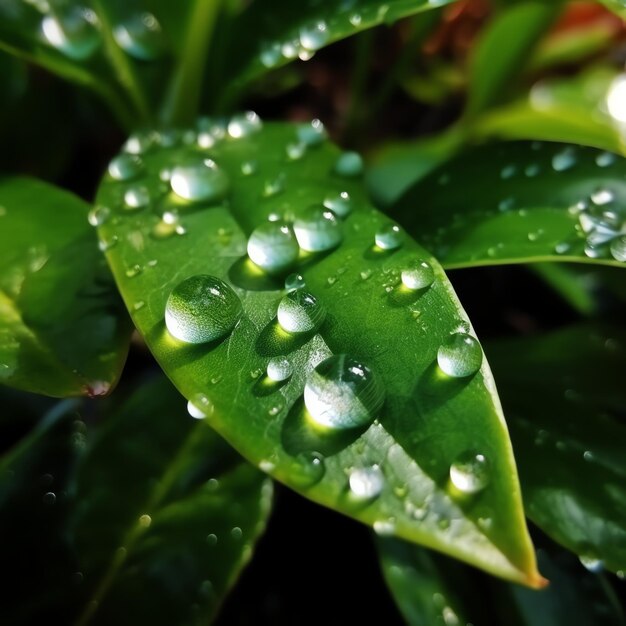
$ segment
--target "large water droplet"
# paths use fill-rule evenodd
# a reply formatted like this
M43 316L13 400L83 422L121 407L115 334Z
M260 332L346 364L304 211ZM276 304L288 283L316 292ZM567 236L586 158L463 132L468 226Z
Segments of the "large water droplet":
M355 177L361 175L363 171L363 160L359 153L349 151L340 155L335 164L334 171L338 174L345 177Z
M435 275L432 267L427 261L417 261L401 271L401 277L402 283L408 288L412 290L424 289L431 286L434 281Z
M342 231L341 224L331 211L315 207L303 211L296 217L293 228L299 245L303 250L314 252L328 250L338 246L342 239Z
M313 294L300 289L288 293L283 297L278 306L277 317L280 326L285 330L292 333L301 333L310 332L316 329L323 323L326 313L325 309Z
M125 21L113 27L113 36L119 47L129 55L139 60L150 61L159 57L164 49L164 41L160 25L155 16L147 11L133 15Z
M215 202L224 198L229 191L230 183L227 174L213 161L209 159L200 159L175 167L172 171L170 179L170 185L175 194L184 199L193 202Z
M381 227L375 234L375 243L377 247L383 250L393 250L402 246L404 239L404 232L400 226L396 224L390 223Z
M352 211L352 201L347 191L344 191L337 194L330 195L326 197L323 203L325 207L332 211L332 212L339 217L344 218Z
M300 31L300 43L303 48L310 51L315 51L321 48L325 45L329 38L330 33L326 24L324 21L319 21L304 27Z
M478 371L482 363L483 355L481 347L478 341L470 335L465 333L453 333L440 347L437 354L438 365L443 372L452 377L465 377L470 376Z
M254 111L248 111L243 114L235 116L229 121L227 130L229 135L233 138L239 138L246 137L255 132L259 131L262 127L262 122L259 116Z
M99 45L101 40L96 26L97 18L93 12L87 8L75 6L71 6L61 9L57 9L54 13L44 17L41 24L42 33L50 45L56 48L69 58L81 61L90 57Z
M351 471L349 477L349 482L350 490L355 497L359 499L373 499L380 495L385 483L383 473L378 465L374 465L366 468L358 468Z
M142 162L140 158L134 155L128 154L121 154L117 156L109 163L108 170L109 175L114 179L120 181L125 181L130 180L138 176L142 170Z
M307 146L315 146L320 144L326 139L326 131L323 123L318 119L314 119L308 124L303 124L297 127L297 135L299 142Z
M622 235L613 239L610 245L610 251L613 258L618 261L622 262L626 262L626 235Z
M186 279L177 285L168 297L165 313L166 326L171 335L182 341L189 343L203 343L219 339L231 331L241 316L242 308L240 299L230 286L217 277L208 275L197 275Z
M453 485L461 492L467 494L473 494L478 492L485 488L489 481L489 465L486 457L482 454L471 451L466 451L460 455L452 464L449 471L450 479Z
M259 267L270 273L282 272L289 267L297 260L299 252L299 246L293 231L290 226L282 222L267 222L256 228L250 236L247 245L248 256Z
M375 372L361 362L346 355L342 354L332 356L323 361L311 372L304 389L304 401L311 418L320 425L335 429L345 429L368 425L374 420L380 411L384 402L385 395L383 386Z
M281 382L288 379L292 374L292 366L288 359L284 357L277 357L270 360L267 366L267 377L276 382Z

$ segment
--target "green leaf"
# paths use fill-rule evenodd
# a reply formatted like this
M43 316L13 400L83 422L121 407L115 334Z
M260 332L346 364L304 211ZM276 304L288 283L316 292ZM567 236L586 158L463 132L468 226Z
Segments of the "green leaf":
M246 463L201 420L193 420L186 414L184 400L161 376L143 386L125 403L111 414L94 437L78 468L74 490L77 504L72 525L79 567L84 576L83 591L77 624L103 623L172 625L195 622L207 623L217 610L222 599L251 555L254 544L265 527L271 504L272 486L270 481Z
M607 8L614 12L621 17L626 19L626 3L622 0L601 0L601 2L607 6Z
M243 4L244 8L226 18L219 30L231 33L230 38L216 38L211 57L221 59L221 76L214 77L211 84L217 87L219 78L227 101L246 84L270 70L284 65L298 58L307 59L314 55L316 51L334 42L383 23L391 24L404 17L426 10L452 3L455 0L393 0L385 2L378 0L361 0L358 4L351 2L321 3L314 0L305 0L296 3L289 0L275 0L270 8L266 3L258 2Z
M572 145L534 142L514 142L488 145L468 150L431 173L408 190L390 212L449 268L540 261L564 261L598 263L623 267L626 254L626 183L624 179L626 160L614 154Z
M481 35L474 49L470 70L470 86L466 111L467 116L474 116L487 108L495 102L502 99L506 88L510 88L512 78L523 69L524 63L532 52L541 37L551 25L561 9L561 2L543 3L534 1L516 4L498 14Z
M621 418L626 401L623 376L626 366L626 331L618 328L588 325L568 328L543 336L493 342L487 351L496 373L512 436L521 478L527 515L548 535L589 562L602 561L607 569L614 571L626 569L626 530L623 523L626 512L625 463L626 427Z
M524 524L512 454L490 371L485 361L477 375L455 379L444 376L436 366L437 350L455 330L472 329L445 276L434 259L408 238L400 249L384 251L374 245L374 234L389 220L371 208L358 178L333 173L341 153L328 143L310 145L324 138L315 127L269 124L258 130L258 119L250 116L245 123L232 119L228 136L220 126L213 130L213 147L201 150L195 142L146 151L144 177L130 183L104 179L97 200L115 211L115 218L100 225L99 234L108 249L107 256L134 321L163 368L183 394L204 411L210 424L247 458L303 495L387 532L429 545L503 576L533 585L541 584ZM272 214L289 215L312 206L321 213L323 200L346 191L353 211L333 233L343 230L343 240L336 250L318 254L302 252L296 267L327 314L321 327L297 335L284 331L276 320L277 306L285 294L283 277L264 273L246 257L247 236ZM303 388L312 368L332 354L347 354L371 367L387 393L384 409L373 425L379 406L364 411L362 428L335 429L318 426L303 405ZM209 274L218 277L235 291L220 287L225 299L217 308L222 334L209 344L185 344L168 333L163 318L169 293L188 277ZM449 467L461 452L477 448L489 458L491 482L476 498L461 499L448 490ZM419 292L399 287L399 271L416 258L431 263L435 280L431 287ZM374 493L371 501L351 495L347 475L356 470L373 474ZM288 381L272 382L264 373L271 358L287 357L294 373ZM151 197L148 209L129 211L123 202L139 190ZM375 383L362 400L377 405L381 396ZM211 195L205 201L187 202L181 196ZM232 333L228 330L237 319L239 298L244 312ZM161 181L169 175L177 194ZM339 411L336 421L356 411ZM348 155L346 163L355 165L356 155ZM305 137L309 145L298 144L298 134ZM195 139L195 132L186 132L186 142Z
M118 379L127 354L130 332L129 323L87 220L88 205L75 196L45 183L32 179L21 178L0 180L0 383L50 396L99 395L107 393Z

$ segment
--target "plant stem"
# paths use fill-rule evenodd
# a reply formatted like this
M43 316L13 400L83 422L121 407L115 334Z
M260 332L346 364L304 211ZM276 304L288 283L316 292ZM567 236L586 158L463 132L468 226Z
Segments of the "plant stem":
M189 13L185 44L177 67L173 75L171 83L161 111L161 120L167 124L182 124L191 122L199 110L203 81L203 76L210 44L215 24L220 10L221 0L195 0Z

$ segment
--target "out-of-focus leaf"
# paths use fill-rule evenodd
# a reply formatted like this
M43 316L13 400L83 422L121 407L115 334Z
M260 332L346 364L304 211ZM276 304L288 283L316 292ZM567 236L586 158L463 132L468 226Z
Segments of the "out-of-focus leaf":
M98 395L106 394L118 379L128 350L130 326L93 233L87 222L88 206L75 196L52 186L33 179L20 178L0 180L0 383L51 396Z
M507 88L511 87L512 77L521 72L527 59L541 37L549 28L561 9L561 3L556 0L548 3L534 1L518 3L498 14L483 32L474 49L470 69L470 82L466 114L473 117L504 97Z
M141 387L125 404L113 412L95 435L77 469L75 490L76 508L73 516L72 531L79 566L84 578L80 603L74 603L79 612L78 624L148 624L163 625L208 623L242 568L251 557L254 544L264 529L270 509L272 489L270 480L246 463L201 420L194 420L186 413L184 400L162 376Z
M493 364L506 412L520 473L527 515L552 538L581 556L591 568L604 566L614 571L626 569L626 531L623 521L626 515L626 457L623 452L626 444L624 373L626 369L626 331L617 328L587 325L570 328L535 338L524 338L491 342L487 351Z
M517 494L518 485L506 431L487 364L461 378L445 377L436 364L438 348L456 332L472 332L465 314L437 262L405 236L401 247L387 250L375 245L375 234L389 221L369 205L358 176L360 169L358 154L341 155L316 125L261 124L255 116L231 119L226 128L201 120L210 130L183 132L186 142L145 150L143 174L129 182L105 178L97 196L116 213L98 227L110 263L133 318L159 362L185 396L208 413L207 420L248 459L304 495L390 533L433 546L503 576L538 586L543 581L536 572ZM210 275L234 307L214 301L209 307L225 324L215 340L195 345L177 340L166 329L164 315L169 293L188 277ZM303 390L315 367L332 355L344 354L367 365L352 365L367 379L378 378L365 402L359 426L333 428L337 421L353 417L354 400L344 406L343 374L338 374L328 410L317 421L331 420L329 429L316 422L303 402ZM246 256L248 235L275 216L293 219L301 245L326 246L326 250L306 253L291 238L291 264L276 276L264 272ZM325 312L307 332L289 333L277 322L277 306L286 293L283 274L295 270L301 272L307 289ZM450 466L460 454L477 448L488 458L490 484L470 500L453 495L448 485ZM400 271L419 259L432 264L432 285L420 291L399 286ZM293 375L278 383L264 374L271 359L286 358ZM261 239L258 246L272 257L274 245ZM132 210L137 196L147 198L143 210ZM323 202L346 216L344 220L325 210ZM480 525L486 516L494 521L487 532ZM347 168L352 176L338 174L336 167ZM319 212L307 219L305 211L312 208ZM170 186L161 179L170 171ZM283 235L294 237L286 226Z
M623 0L599 0L604 4L611 10L621 17L626 19L626 2Z
M529 269L541 278L557 292L567 302L576 310L583 315L590 315L595 311L598 305L590 290L581 278L580 274L570 265L554 263L537 263L529 265Z
M448 268L540 261L565 261L597 263L625 267L626 253L626 160L614 154L567 144L531 142L515 142L487 145L469 150L436 169L408 190L391 209L391 214Z

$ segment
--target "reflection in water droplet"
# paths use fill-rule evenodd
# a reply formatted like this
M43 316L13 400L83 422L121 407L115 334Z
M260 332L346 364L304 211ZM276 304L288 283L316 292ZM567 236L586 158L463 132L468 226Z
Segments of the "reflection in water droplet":
M602 188L593 192L590 197L591 201L597 206L600 206L612 203L614 199L614 193L608 189Z
M105 206L95 206L89 211L88 216L88 221L90 225L94 226L99 226L107 222L111 214L111 212L109 208Z
M142 185L140 186L135 186L128 188L124 195L124 202L126 210L137 210L146 207L150 202L150 194L148 188Z
M280 302L277 313L277 318L281 327L288 332L295 333L301 333L310 332L316 329L323 323L326 313L325 309L313 294L300 289L289 292L285 295Z
M284 357L277 357L270 360L267 366L267 377L276 382L281 382L288 379L292 374L292 366L288 359Z
M310 487L318 483L324 476L326 469L324 458L322 455L316 452L302 452L296 458L296 463L290 469L290 478L298 487Z
M300 45L307 50L314 51L318 50L324 46L328 40L330 34L327 26L324 21L319 21L304 27L300 31Z
M165 43L162 36L161 27L155 16L147 12L135 14L125 21L116 25L113 29L113 36L119 47L129 55L139 60L150 61L159 57L163 51Z
M299 246L293 231L290 226L283 222L266 222L255 229L251 234L248 240L247 247L248 256L257 266L270 273L282 272L295 263L299 254Z
M284 283L285 289L289 291L304 288L306 284L303 276L297 273L292 273L287 276Z
M325 139L327 135L324 125L319 119L314 119L308 124L303 124L298 126L296 131L299 142L307 146L315 146L321 144Z
M342 239L342 231L341 224L331 211L315 207L312 207L301 212L295 219L293 228L299 245L303 250L314 252L329 250L340 244Z
M240 299L230 286L217 277L208 275L197 275L184 280L175 287L168 297L165 314L166 325L170 334L182 341L190 343L204 343L218 339L229 333L238 321L242 313L242 307Z
M317 424L334 429L345 429L368 425L374 420L380 411L384 402L385 394L381 381L371 369L358 360L342 354L329 357L316 366L307 379L304 391L304 402L311 417Z
M203 419L210 416L214 411L214 406L207 396L200 394L196 394L187 404L187 409L190 416L196 419Z
M626 235L622 235L613 239L610 246L610 251L613 258L618 261L622 262L626 262Z
M408 267L402 270L401 277L402 283L408 288L412 290L424 289L431 286L434 281L435 277L434 271L431 265L425 261L416 261Z
M604 567L603 561L595 556L591 555L581 555L579 558L581 564L589 571L593 573L599 573L603 571Z
M101 41L99 33L96 27L97 23L97 17L94 12L87 8L76 6L55 8L54 14L47 15L42 19L41 28L44 37L48 43L69 58L79 61L83 61L91 56L95 52Z
M383 473L378 465L374 465L366 468L358 468L351 471L349 477L349 482L350 490L355 497L361 499L373 499L380 495L385 483Z
M184 199L193 202L215 202L224 198L228 192L230 187L229 178L222 168L218 167L216 163L209 159L196 159L196 160L173 168L170 180L170 185L175 194Z
M114 158L109 164L108 169L109 174L114 180L125 181L130 180L136 177L141 173L143 165L141 160L138 156L122 153Z
M233 116L228 124L227 131L231 138L243 138L262 129L262 122L259 116L254 111L248 111L241 115Z
M489 481L489 465L485 456L479 453L472 451L466 451L457 458L450 467L449 473L452 484L460 491L466 494L474 494L484 489L487 485Z
M405 237L403 229L397 224L390 223L381 227L375 234L375 243L377 247L383 250L394 250L402 246Z
M437 361L440 368L443 372L452 377L466 377L474 374L479 370L482 363L483 355L481 347L478 341L470 335L465 333L453 333L440 347L437 354Z
M323 203L325 207L332 211L336 215L341 218L345 218L352 210L352 202L348 192L344 191L334 195L330 195L326 197Z
M360 176L363 171L363 159L357 152L353 152L343 152L337 160L334 167L334 170L338 175L346 177L353 177Z

